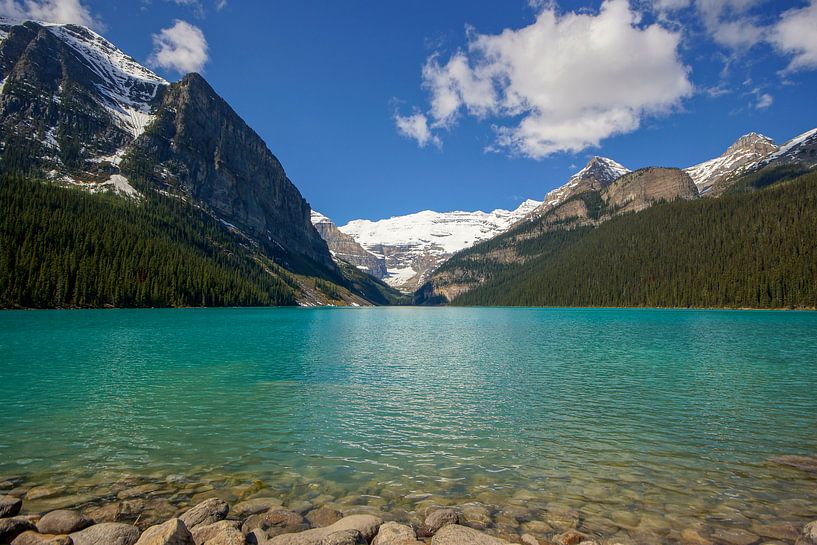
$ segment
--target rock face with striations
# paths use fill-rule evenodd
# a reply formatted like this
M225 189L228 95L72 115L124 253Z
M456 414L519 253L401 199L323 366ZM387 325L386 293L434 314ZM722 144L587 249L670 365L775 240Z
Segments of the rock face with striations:
M199 74L189 74L169 87L156 114L156 119L128 150L130 172L147 176L157 184L205 203L222 219L258 239L308 258L333 271L334 266L326 245L312 225L309 206L287 176L282 166L263 141L210 86Z
M698 197L698 191L691 177L681 169L663 168L645 168L625 175L618 179L602 193L609 215L627 212L637 212L646 208L657 202L679 199L693 199Z
M329 218L313 210L311 216L311 221L320 235L324 240L335 258L342 260L379 279L385 278L388 274L385 260L364 249L351 235L341 232Z

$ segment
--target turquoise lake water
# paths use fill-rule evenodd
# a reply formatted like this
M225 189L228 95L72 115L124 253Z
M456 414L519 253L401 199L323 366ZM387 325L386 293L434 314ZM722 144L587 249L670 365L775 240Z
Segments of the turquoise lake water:
M801 521L817 517L817 475L767 461L776 455L817 455L817 313L784 312L546 309L364 308L358 309L258 309L33 311L0 313L0 474L20 475L34 483L72 482L119 474L218 476L232 482L259 480L273 489L307 497L318 489L334 500L359 494L408 509L419 499L565 505L605 521L621 510L655 515L675 531L698 517L748 527L762 520Z

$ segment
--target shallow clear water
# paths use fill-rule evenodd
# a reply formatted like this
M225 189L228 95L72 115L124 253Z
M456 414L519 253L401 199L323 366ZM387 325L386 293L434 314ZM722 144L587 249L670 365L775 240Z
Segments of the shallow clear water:
M118 473L238 476L291 492L318 488L334 498L363 493L411 509L407 496L492 503L558 504L578 509L587 517L610 518L620 510L663 517L674 531L698 517L748 527L759 521L817 519L817 475L768 462L776 454L817 455L817 313L714 311L543 309L378 308L374 309L259 309L44 311L0 313L0 474L20 474L34 482L71 482L83 477Z

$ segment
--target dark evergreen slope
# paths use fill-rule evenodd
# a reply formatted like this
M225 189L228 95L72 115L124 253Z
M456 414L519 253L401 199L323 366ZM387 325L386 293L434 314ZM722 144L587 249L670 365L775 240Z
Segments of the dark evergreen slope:
M732 192L722 198L660 203L638 213L615 217L595 228L582 227L568 231L547 231L528 239L519 253L537 257L505 264L491 263L486 270L479 256L502 245L502 240L492 240L454 257L439 272L458 271L458 278L469 275L483 282L468 292L453 296L453 305L719 307L790 308L817 308L817 247L814 237L817 232L817 171L786 181L792 171L783 169L756 173L739 181ZM770 186L771 181L784 179Z
M238 237L224 230L206 214L188 203L154 194L145 202L136 203L114 195L92 194L20 178L5 177L0 185L0 307L90 307L213 306L236 305L291 305L296 303L297 284L283 271L260 258Z

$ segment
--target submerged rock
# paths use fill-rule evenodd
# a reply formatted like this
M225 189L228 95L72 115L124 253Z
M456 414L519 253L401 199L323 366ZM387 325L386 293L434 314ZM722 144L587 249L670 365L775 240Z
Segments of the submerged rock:
M782 455L768 459L772 462L781 465L792 467L806 471L813 472L817 472L817 457L813 457L796 455Z
M140 532L138 528L132 525L119 523L101 523L69 535L74 545L133 545L139 540Z
M14 517L19 513L22 506L22 500L17 497L6 495L0 496L0 518Z
M26 494L25 499L30 501L45 498L56 496L67 490L65 486L57 485L44 485L31 488Z
M434 536L431 541L431 545L508 545L508 541L490 536L471 528L454 524L448 524L441 528Z
M817 521L814 521L805 525L800 535L796 541L795 545L817 545Z
M759 541L760 537L759 536L741 528L719 528L712 532L712 538L717 542L721 542L730 545L751 545Z
M582 533L575 530L569 530L557 535L553 539L554 543L558 545L576 545L583 542L588 540L590 538L588 536Z
M252 515L265 512L271 509L280 507L284 504L279 498L254 498L240 502L231 507L230 511L231 515L239 518L243 518Z
M190 531L198 525L207 524L211 524L219 521L225 519L229 511L229 506L225 501L218 498L211 498L203 501L184 513L179 518Z
M43 534L68 534L82 530L92 525L95 522L78 511L61 509L49 512L40 519L36 525L38 531Z
M143 532L135 545L195 545L192 535L183 522L179 519L173 518L161 524L150 527Z
M313 526L322 527L330 526L343 518L343 514L339 511L326 507L320 507L309 512L305 517Z

